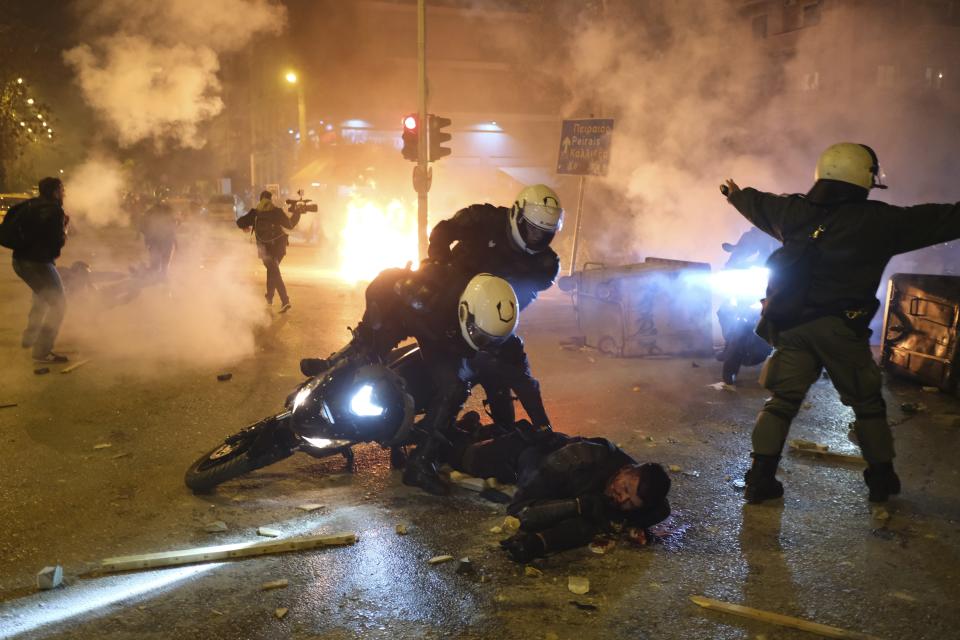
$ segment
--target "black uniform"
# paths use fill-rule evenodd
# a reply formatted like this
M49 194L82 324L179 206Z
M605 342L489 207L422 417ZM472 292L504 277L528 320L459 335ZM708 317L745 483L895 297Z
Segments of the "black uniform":
M808 390L825 367L844 404L852 407L856 416L854 428L865 459L872 464L889 463L895 454L881 391L881 375L870 350L867 325L880 304L875 298L885 266L893 255L960 238L960 204L922 204L905 208L867 199L868 190L841 182L820 180L806 197L773 195L748 188L732 193L728 199L753 225L786 244L804 244L818 226L821 230L815 242L815 255L805 279L806 288L799 311L791 318L770 323L766 332L775 350L764 366L760 381L772 394L760 414L753 434L754 453L764 456L779 456L790 426Z
M436 457L444 440L443 434L450 429L468 396L472 374L469 361L476 353L462 338L457 312L459 297L469 279L446 265L426 264L417 271L390 269L381 272L366 289L366 309L362 320L356 329L352 350L368 361L381 360L403 340L409 337L415 338L428 365L436 391L420 424L431 436L418 450L415 458L408 463L403 481L432 490L416 479L417 473L426 474L435 480ZM432 492L442 492L435 481Z
M609 481L625 466L637 464L633 458L604 438L572 438L568 443L546 455L531 468L523 468L515 497L506 510L521 521L521 532L515 540L504 543L515 557L523 558L524 553L534 556L560 551L589 544L595 535L608 531L618 525L639 528L649 527L667 518L671 511L665 498L659 503L628 511L617 509L604 494Z
M466 274L488 273L506 279L516 291L521 311L535 300L539 292L551 287L559 272L559 257L550 247L533 255L516 246L511 233L508 208L476 203L459 211L451 218L439 222L431 232L428 254L432 261L451 264ZM510 391L515 392L534 425L544 425L549 423L540 392L539 383L532 375L522 340L516 334L496 352L480 353L474 364L478 383L483 386L495 421L505 424L513 424L515 419Z
M286 252L288 237L285 230L293 229L299 222L301 214L295 211L288 217L283 210L270 203L267 207L262 200L260 205L237 219L236 224L241 229L253 228L258 248L258 254L267 271L266 292L265 297L270 304L276 291L279 295L281 304L286 305L290 302L279 266Z

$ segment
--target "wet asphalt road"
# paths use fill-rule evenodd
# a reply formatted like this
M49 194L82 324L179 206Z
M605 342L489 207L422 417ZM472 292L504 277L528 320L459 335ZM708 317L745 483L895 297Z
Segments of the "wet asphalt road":
M677 466L670 498L675 509L663 543L635 549L622 543L605 556L580 549L537 562L543 577L529 577L501 554L490 528L502 522L502 509L463 489L442 500L402 486L386 452L373 444L358 448L355 473L345 473L342 459L315 460L300 454L204 496L193 496L181 483L185 468L220 438L275 410L298 381L297 361L303 354L324 354L340 346L361 311L362 291L315 275L316 250L293 247L286 263L294 309L288 316L265 315L246 356L128 360L67 326L61 345L92 362L67 375L34 376L32 364L17 344L28 300L7 262L0 266L0 402L19 406L0 410L0 522L0 637L49 638L802 638L808 634L700 610L688 598L700 594L889 638L956 638L960 617L954 598L960 591L960 496L955 455L960 437L960 402L898 381L887 389L905 492L889 505L889 521L872 519L858 467L786 455L781 474L787 493L783 502L745 509L735 483L746 469L750 427L765 394L756 384L757 369L747 370L737 391L714 390L720 364L703 359L617 360L589 350L562 350L560 341L578 333L569 299L556 291L536 302L521 324L556 429L575 434L608 436L638 458ZM278 527L285 536L356 531L360 539L354 546L102 578L80 577L104 557L255 540L258 526ZM846 435L850 415L824 380L815 387L791 434L854 453ZM250 257L235 271L232 285L257 299L263 274L250 247ZM67 586L39 594L32 586L37 570L55 562L65 567ZM471 558L477 573L458 576L454 562L429 566L427 559L444 554ZM590 578L590 594L577 597L565 588L570 574ZM119 269L137 248L120 237L110 267ZM928 409L914 417L902 414L899 404L919 401ZM193 303L168 292L172 304L184 304L183 323L190 323ZM287 578L288 588L261 592L261 583ZM204 523L224 520L226 533L205 534ZM326 506L309 514L296 508L308 501ZM90 255L69 246L64 262ZM225 370L234 374L229 383L216 380ZM396 524L407 525L408 535L397 535Z

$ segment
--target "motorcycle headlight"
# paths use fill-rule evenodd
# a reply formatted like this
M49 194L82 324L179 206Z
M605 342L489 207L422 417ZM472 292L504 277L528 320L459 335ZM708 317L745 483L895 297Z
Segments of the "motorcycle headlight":
M365 384L355 392L350 402L350 409L353 414L359 417L379 417L385 412L385 408L376 404L373 400L373 387L369 384Z
M312 380L301 388L294 397L292 409L295 413L307 401L311 394L316 388L318 384L318 380Z

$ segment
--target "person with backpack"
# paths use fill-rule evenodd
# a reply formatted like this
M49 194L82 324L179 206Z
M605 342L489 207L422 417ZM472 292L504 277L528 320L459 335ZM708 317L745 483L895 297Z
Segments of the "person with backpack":
M252 229L256 239L258 254L266 269L267 273L265 298L268 305L272 305L275 291L279 295L281 306L279 312L286 313L291 307L290 302L280 269L280 263L285 255L288 244L288 231L294 228L300 220L301 212L294 207L290 217L280 208L273 205L271 192L264 190L256 207L236 220L237 226L242 229Z
M759 415L752 435L753 463L745 478L745 499L751 504L783 496L783 485L774 478L790 425L800 409L806 393L825 368L843 403L855 411L854 434L868 466L864 471L870 502L884 502L902 488L893 466L894 444L881 391L882 378L869 344L869 322L880 306L875 296L886 266L892 256L960 238L960 204L924 204L902 207L867 199L870 189L887 187L879 182L880 169L876 153L866 145L845 142L832 145L818 158L814 185L806 195L780 196L750 188L740 189L732 179L720 187L730 203L755 226L784 244L767 261L771 274L758 331L775 348L760 376L760 383L772 393Z
M33 291L33 299L26 328L23 333L21 344L23 348L32 348L33 360L44 363L66 363L68 358L52 351L66 311L64 289L55 262L66 242L68 219L63 209L64 187L60 178L46 177L39 181L39 196L19 204L9 210L3 222L2 238L4 246L13 249L12 263L14 271Z

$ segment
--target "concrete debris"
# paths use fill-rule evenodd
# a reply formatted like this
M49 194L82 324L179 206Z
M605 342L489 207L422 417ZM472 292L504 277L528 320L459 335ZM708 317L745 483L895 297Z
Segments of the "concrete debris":
M45 590L53 589L62 585L63 579L63 568L59 565L45 567L39 572L36 577L38 589Z
M732 482L732 486L736 489L741 490L745 489L745 481L742 479L737 479Z
M476 573L476 568L475 566L468 557L464 557L459 559L457 564L456 573L462 575L471 575Z
M520 521L516 518L512 516L506 516L501 526L503 531L504 532L512 534L518 531L520 527Z
M35 375L42 375L50 373L50 368L48 367L41 367L39 368L35 368L33 372L34 372Z
M398 524L395 526L395 530L396 534L401 535L407 535L408 531L406 525L402 524Z
M311 512L326 507L322 504L310 503L306 503L297 506L297 509L307 512Z
M939 393L940 391L939 387L933 386L922 386L922 391L926 393Z
M282 620L289 613L289 609L284 607L280 607L275 610L274 615L278 620Z
M682 471L682 467L678 465L672 464L667 468L672 472L677 473Z
M91 361L90 359L85 359L76 362L72 365L68 366L60 371L61 374L67 374L83 366Z
M503 528L500 526L494 526L489 529L490 534L491 533L496 534L500 534L503 532Z
M524 576L532 578L539 578L543 576L543 572L539 569L530 565L526 565L524 569Z
M440 556L435 556L429 559L428 562L429 564L434 565L443 563L454 560L453 556L449 555L438 555Z
M852 462L861 463L865 460L860 456L853 454L849 454L829 451L829 446L805 440L791 440L789 443L790 452L794 453L807 454L822 458L844 462Z
M574 594L581 595L588 593L590 588L590 583L588 578L580 576L568 576L568 590Z
M603 537L592 540L588 547L591 552L599 555L603 555L613 550L616 544L614 539Z
M93 447L94 450L100 450L110 448L112 447L112 443L98 443L100 444L95 444Z
M890 595L895 598L908 602L917 602L917 598L907 593L900 591L892 592Z
M267 527L259 527L257 530L257 535L267 537L279 537L283 534L281 531L273 528Z
M289 586L289 581L286 579L280 579L272 581L261 584L261 591L266 591L278 589L285 588Z
M886 521L890 519L891 515L884 506L872 506L871 509L871 516L874 520L881 521Z
M232 379L233 375L232 373L225 373L217 375L217 380L222 382L223 381L228 381Z
M225 522L219 520L210 522L204 525L204 530L208 533L215 533L226 532L228 528Z

